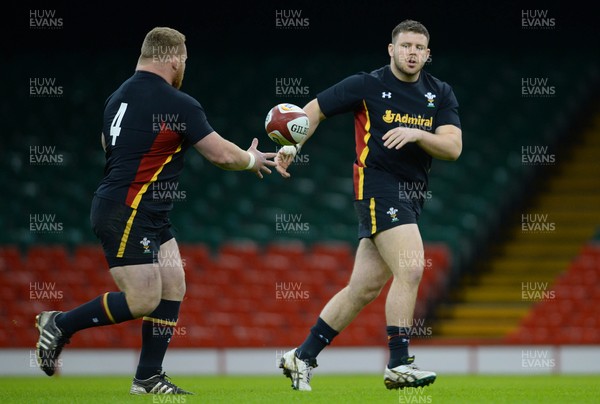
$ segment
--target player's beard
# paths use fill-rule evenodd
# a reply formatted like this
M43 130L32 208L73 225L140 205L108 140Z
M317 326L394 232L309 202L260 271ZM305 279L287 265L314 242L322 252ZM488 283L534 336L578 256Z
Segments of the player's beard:
M180 89L182 85L184 74L184 69L180 67L177 72L176 75L173 80L172 84L176 89Z
M416 57L416 63L414 67L409 67L408 60L405 55L396 55L393 59L396 69L409 78L413 78L418 76L424 65L424 62L421 61L419 57Z

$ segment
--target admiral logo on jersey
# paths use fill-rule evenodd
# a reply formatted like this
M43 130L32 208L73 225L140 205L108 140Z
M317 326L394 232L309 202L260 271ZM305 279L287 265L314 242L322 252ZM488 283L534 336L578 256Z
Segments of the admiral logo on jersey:
M431 131L433 127L433 117L426 118L420 115L414 115L406 113L404 114L394 113L390 110L386 110L385 115L382 116L382 120L386 123L399 123L402 127L417 128L422 129L427 131Z

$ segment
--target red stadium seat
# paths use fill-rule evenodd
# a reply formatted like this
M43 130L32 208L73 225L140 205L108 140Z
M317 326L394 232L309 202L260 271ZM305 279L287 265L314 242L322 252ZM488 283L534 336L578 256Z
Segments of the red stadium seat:
M190 244L182 243L184 244L179 244L179 248L182 259L183 260L189 259L198 268L192 268L195 270L202 270L209 266L213 259L212 254L210 249L207 245L203 244Z
M301 241L297 241L277 242L273 242L267 245L264 252L268 255L274 254L285 255L291 258L295 261L299 262L303 261L305 256L307 253L307 248L305 244Z
M451 265L451 253L447 245L442 243L436 243L434 244L426 244L424 247L425 259L431 259L434 268L443 271L441 272L446 272Z
M84 244L76 247L74 253L74 257L78 257L83 256L91 258L90 259L104 262L104 254L101 246L93 244Z
M246 265L252 266L256 266L260 259L260 249L257 243L250 241L239 241L235 242L231 241L232 242L226 242L219 247L218 252L218 256L235 256L240 258L244 261Z
M511 342L539 344L600 344L600 320L597 314L597 307L600 302L600 287L598 281L600 277L600 265L598 244L594 244L583 247L581 253L570 265L567 271L561 274L555 281L550 290L555 293L551 298L536 303L526 317L521 321L519 329L512 334L506 337L506 341Z
M339 242L317 242L312 246L311 253L317 255L323 255L330 256L337 259L342 265L342 266L352 268L353 263L354 259L354 253L353 249L349 243Z
M296 263L293 258L285 254L273 253L263 255L262 259L260 263L260 268L277 273L292 273L299 270L297 261Z
M0 273L8 271L18 271L22 270L23 266L23 260L21 252L17 246L11 245L7 245L5 246L0 246Z

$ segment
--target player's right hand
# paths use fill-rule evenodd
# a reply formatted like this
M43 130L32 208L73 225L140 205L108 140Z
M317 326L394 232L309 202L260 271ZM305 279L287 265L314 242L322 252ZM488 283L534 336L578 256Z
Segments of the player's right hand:
M291 174L287 172L287 169L291 164L293 162L297 152L296 146L284 146L280 148L274 160L276 164L276 169L280 174L283 178L290 178Z
M263 179L263 173L271 174L269 167L276 167L276 162L268 159L274 159L277 154L272 152L265 153L261 152L257 149L258 139L254 138L249 149L247 151L253 154L255 158L255 163L253 167L248 170L255 173L259 178Z

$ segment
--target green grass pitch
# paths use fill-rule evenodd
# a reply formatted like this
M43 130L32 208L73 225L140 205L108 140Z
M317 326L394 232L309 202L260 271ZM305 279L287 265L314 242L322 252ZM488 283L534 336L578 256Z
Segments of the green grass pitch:
M128 392L132 378L125 376L79 377L75 376L49 377L5 377L0 380L0 400L4 403L219 403L425 403L565 403L600 403L600 375L498 376L440 376L434 384L421 389L388 390L383 386L382 377L373 375L320 375L316 373L311 384L313 392L299 392L291 390L289 380L281 376L176 376L171 379L181 387L196 392L195 396L130 396Z

